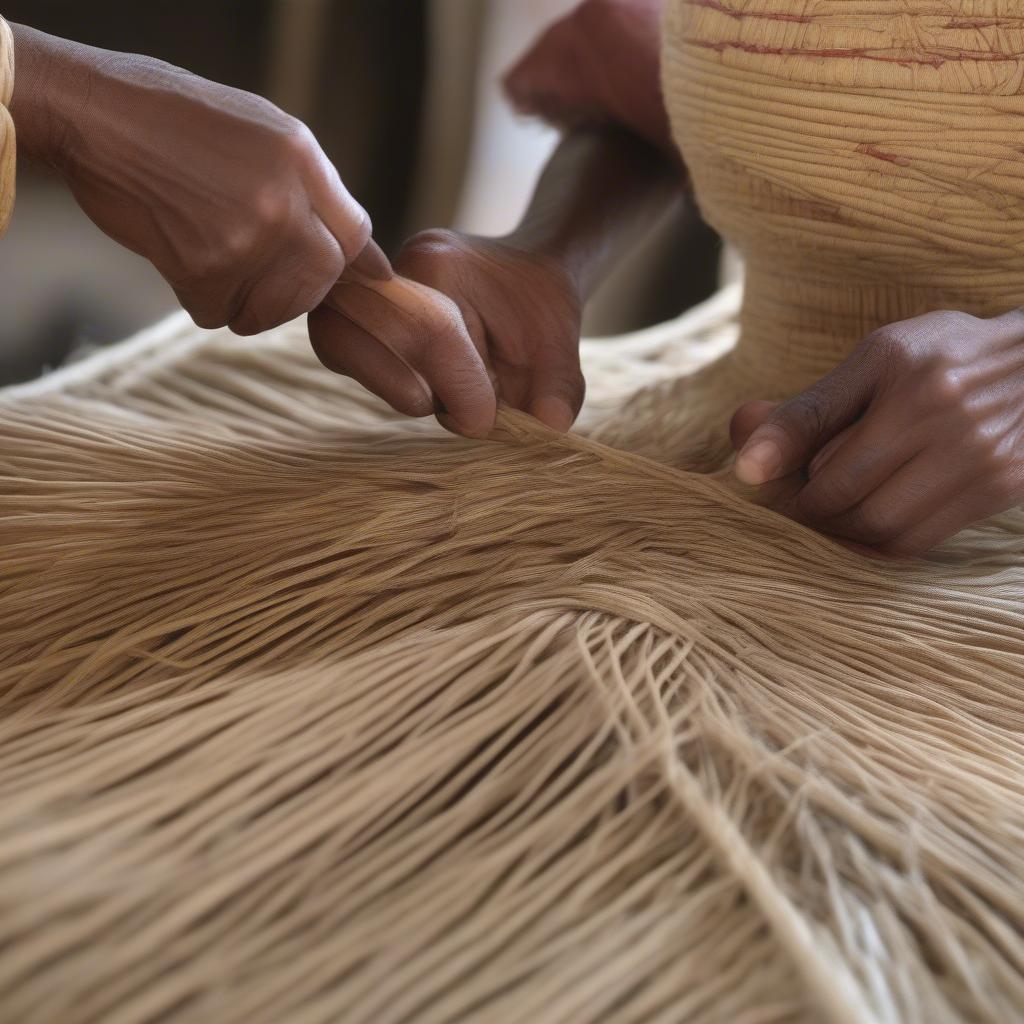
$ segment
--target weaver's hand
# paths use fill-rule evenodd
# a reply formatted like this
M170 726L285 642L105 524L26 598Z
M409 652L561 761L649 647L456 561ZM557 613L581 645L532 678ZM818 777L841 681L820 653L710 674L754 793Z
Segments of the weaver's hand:
M352 260L362 253L370 236L370 219L348 193L335 170L307 128L260 97L211 82L151 58L92 49L14 25L18 73L12 109L20 141L28 153L57 167L85 212L109 236L153 262L200 327L229 326L239 334L251 334L290 320L316 307Z
M756 485L805 469L807 480L796 498L796 516L821 531L898 555L920 554L971 524L1024 502L1024 312L1019 310L987 320L956 312L937 312L889 326L871 335L849 359L801 395L777 407L760 401L740 408L733 419L733 441L739 449L735 473L743 482Z
M547 30L506 75L505 88L514 105L525 114L536 115L565 128L591 127L614 124L627 129L661 150L676 155L660 84L661 16L665 0L586 0Z
M529 413L557 431L568 430L580 409L585 391L578 353L581 311L579 290L571 276L553 259L539 255L508 240L484 239L436 229L411 238L395 261L395 269L406 278L448 298L453 307L446 326L443 319L432 325L409 318L393 304L389 310L385 288L343 283L310 318L310 334L319 357L328 367L352 377L407 415L428 415L436 403L443 407L441 422L455 430L472 435L485 433L493 423L495 397Z

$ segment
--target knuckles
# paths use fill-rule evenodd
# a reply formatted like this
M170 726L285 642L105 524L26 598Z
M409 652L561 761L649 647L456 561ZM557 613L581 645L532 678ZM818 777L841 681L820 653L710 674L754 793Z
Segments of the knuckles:
M285 115L273 133L274 139L274 156L287 162L298 169L305 170L311 169L320 158L320 147L312 132L302 121Z
M962 311L945 309L936 311L920 319L923 323L927 323L928 328L938 335L962 333L973 330L982 322L979 318Z
M246 179L239 183L223 222L209 225L209 233L203 244L191 247L183 274L175 275L201 283L212 278L242 278L253 265L266 261L268 254L284 245L301 246L312 223L305 203L299 201L306 193L306 183L321 153L313 134L301 123L278 112L259 132L260 152Z
M917 318L891 324L875 330L866 338L859 351L859 355L891 375L915 373L933 366L957 363L958 343L972 332L976 332L982 321L970 314L953 310L940 310Z
M915 397L918 405L944 411L959 410L964 404L969 392L965 370L962 366L938 356L921 372L915 382Z
M985 385L980 383L972 367L979 355L978 345L970 340L980 338L986 322L966 313L950 310L943 310L879 329L869 336L860 351L860 358L872 363L890 390L914 410L918 418L940 417L944 426L952 425L964 431L973 430L982 415L978 398Z
M862 359L888 375L896 375L915 371L919 366L922 356L921 347L913 331L904 324L894 324L879 329L871 333L865 340L859 352Z
M454 267L464 262L467 256L463 237L456 232L445 229L429 229L410 238L404 245L399 259L399 263L403 272L414 279L424 281L437 278L452 271Z
M845 514L840 512L855 496L859 466L827 463L798 499L796 508L812 522L840 516L835 525L842 535L900 556L920 552L898 538L913 534L910 510L922 506L922 498L958 487L977 504L979 518L1016 506L1024 495L1024 457L1018 399L1008 394L1005 379L995 379L983 359L992 353L991 343L1005 346L992 322L959 311L943 310L879 329L868 337L852 359L854 372L867 372L879 379L878 402L866 415L888 418L893 436L907 432L910 444L927 449L931 468L904 482L901 504L866 500ZM789 424L813 430L821 415L813 389L784 407Z
M268 180L258 185L245 203L246 208L251 214L250 224L252 228L251 234L258 236L286 228L294 214L295 202L295 191L279 180Z
M251 334L291 319L312 308L345 271L346 253L353 258L362 251L372 232L368 217L337 181L336 218L349 223L345 238L335 238L317 214L322 195L334 186L336 177L311 130L304 124L258 96L221 87L217 107L219 118L201 139L208 139L211 130L222 146L230 146L235 158L229 188L218 180L216 163L211 164L208 201L197 205L198 215L187 209L180 230L172 222L165 241L156 246L151 257L200 327L211 329L229 326L238 333ZM194 169L194 177L205 173L202 163Z

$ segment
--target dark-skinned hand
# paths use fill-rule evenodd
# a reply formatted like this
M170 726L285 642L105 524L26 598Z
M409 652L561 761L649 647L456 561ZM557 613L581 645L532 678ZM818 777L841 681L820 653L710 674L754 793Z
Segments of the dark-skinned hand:
M393 264L401 276L431 290L424 293L453 305L448 325L409 320L388 298L387 289L341 282L324 304L309 317L309 330L315 351L326 366L355 379L406 415L423 416L438 411L443 425L474 437L487 433L494 421L496 399L529 413L555 430L569 429L582 404L585 387L579 363L581 304L578 286L560 263L506 239L480 238L446 230L431 230L409 239Z
M743 483L757 485L803 471L805 479L791 507L791 515L825 533L895 556L920 555L970 525L1024 502L1024 311L1018 310L988 320L957 312L935 312L880 329L867 338L847 360L800 395L780 405L757 401L739 408L732 421L733 444L739 449L734 472Z
M12 106L21 152L56 168L85 212L109 236L152 262L200 327L228 327L245 336L282 324L316 307L349 265L370 248L363 269L383 276L391 271L376 246L367 246L371 231L369 216L351 196L308 128L263 98L201 78L153 58L86 47L17 25L14 29L18 72Z

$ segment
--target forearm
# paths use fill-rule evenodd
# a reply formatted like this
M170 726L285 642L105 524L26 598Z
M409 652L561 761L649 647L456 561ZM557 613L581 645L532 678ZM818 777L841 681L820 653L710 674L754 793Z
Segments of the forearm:
M653 229L670 208L682 200L686 185L685 172L680 164L627 132L612 129L574 132L565 137L542 174L527 213L508 241L555 259L573 276L585 301L627 251Z

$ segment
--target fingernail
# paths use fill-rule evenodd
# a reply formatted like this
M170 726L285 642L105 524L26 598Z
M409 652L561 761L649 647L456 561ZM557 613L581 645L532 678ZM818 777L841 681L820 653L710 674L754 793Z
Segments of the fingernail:
M575 419L575 414L571 407L563 400L554 396L545 396L532 403L529 410L530 414L552 429L561 433L568 432Z
M388 281L394 276L394 272L389 261L376 242L371 238L360 255L350 265L348 269L350 274L376 281Z
M735 474L742 483L752 486L758 486L775 478L781 468L782 462L782 453L780 448L774 441L762 440L749 445L742 450L737 458L734 469Z
M435 397L433 401L435 415L439 423L446 429L461 436L473 439L485 439L489 437L494 428L494 421L475 424L458 420L451 414L440 400Z

